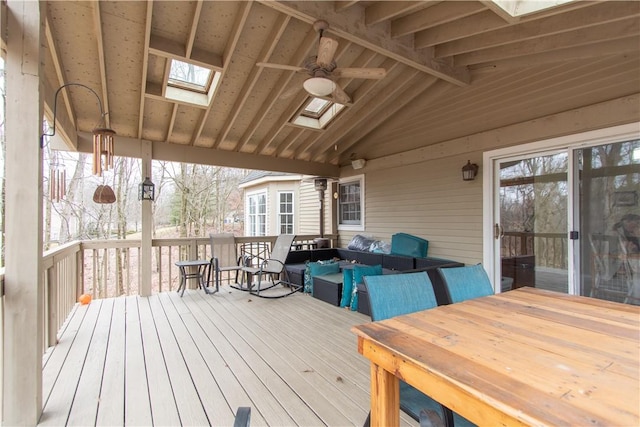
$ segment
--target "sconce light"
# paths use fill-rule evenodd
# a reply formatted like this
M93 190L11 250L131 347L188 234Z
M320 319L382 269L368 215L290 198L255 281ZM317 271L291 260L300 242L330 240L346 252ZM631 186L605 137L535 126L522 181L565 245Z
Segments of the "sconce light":
M365 165L366 164L366 160L364 159L354 159L351 161L353 169L358 170L358 169L362 169Z
M148 176L144 181L139 184L139 200L147 200L154 201L155 195L155 186Z
M479 168L477 164L471 164L469 159L467 163L467 164L462 167L462 172L463 180L466 181L470 181L474 180L477 175L478 171Z
M54 96L53 115L53 121L52 134L41 134L40 147L44 148L44 140L45 136L54 136L56 132L57 98L60 91L69 86L79 86L88 90L96 96L99 105L100 113L100 119L99 126L93 130L93 174L101 176L103 170L108 170L113 167L113 138L116 133L112 130L105 127L105 117L107 113L104 112L101 100L97 93L92 89L84 84L76 83L67 83L57 89ZM102 164L103 158L104 156L104 165Z

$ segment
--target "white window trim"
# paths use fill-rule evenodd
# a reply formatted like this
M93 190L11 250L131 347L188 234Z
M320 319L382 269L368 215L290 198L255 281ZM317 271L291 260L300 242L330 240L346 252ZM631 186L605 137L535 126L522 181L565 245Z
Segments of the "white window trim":
M264 194L265 200L265 235L269 235L268 206L268 192L263 189L258 191L254 191L246 194L245 205L245 234L254 237L259 237L261 235L247 234L248 229L247 228L250 224L250 215L249 202L250 198L259 196Z
M361 224L355 225L341 224L340 210L338 205L336 210L337 214L337 222L338 230L351 231L365 231L365 217L366 219L365 210L365 181L364 174L359 175L355 175L348 177L339 179L339 184L345 184L350 183L356 181L360 181L360 189L361 193L360 196L361 220ZM336 203L340 204L339 198ZM339 194L339 187L338 192Z
M282 224L280 220L283 213L280 211L281 200L280 197L283 194L291 194L291 199L292 211L290 215L292 215L292 233L295 234L296 228L296 217L295 213L296 209L295 200L295 192L292 190L281 190L277 192L277 213L276 224L280 233ZM289 215L288 212L284 214Z

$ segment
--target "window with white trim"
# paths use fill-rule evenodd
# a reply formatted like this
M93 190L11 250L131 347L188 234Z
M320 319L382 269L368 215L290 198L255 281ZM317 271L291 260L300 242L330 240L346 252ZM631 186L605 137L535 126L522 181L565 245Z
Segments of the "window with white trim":
M247 206L248 204L247 223L247 229L246 231L248 236L266 236L266 193L257 193L248 195Z
M278 228L281 234L294 234L294 209L293 192L278 192Z
M358 176L349 178L342 181L338 185L338 228L345 230L364 230L364 176Z

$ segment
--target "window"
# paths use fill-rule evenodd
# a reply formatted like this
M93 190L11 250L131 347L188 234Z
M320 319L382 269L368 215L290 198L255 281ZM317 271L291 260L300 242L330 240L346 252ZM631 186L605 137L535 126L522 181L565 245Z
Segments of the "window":
M338 188L338 223L339 229L364 230L364 180L362 175L358 177L353 177L339 183Z
M293 192L280 192L278 198L279 196L278 213L278 227L281 234L294 234L293 196Z
M292 124L314 129L323 129L346 105L335 103L325 99L314 97L310 97L308 101L294 117L291 121Z
M180 61L173 59L171 62L168 84L172 86L194 91L201 93L206 93L208 90L212 80L213 72L212 70L196 65Z
M266 236L266 193L256 193L248 196L248 212L247 229L246 231L248 236Z

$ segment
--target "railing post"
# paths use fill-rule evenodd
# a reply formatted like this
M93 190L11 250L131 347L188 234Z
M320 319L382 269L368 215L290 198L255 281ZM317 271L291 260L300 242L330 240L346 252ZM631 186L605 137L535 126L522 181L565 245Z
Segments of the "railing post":
M58 282L57 277L58 263L54 263L51 267L47 269L46 275L47 277L46 283L47 287L47 302L46 313L47 311L46 330L47 336L46 347L48 347L56 344L57 340L57 331L59 326L58 321L59 296Z

